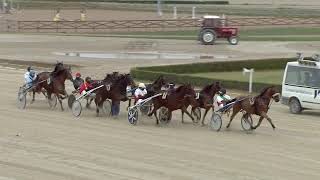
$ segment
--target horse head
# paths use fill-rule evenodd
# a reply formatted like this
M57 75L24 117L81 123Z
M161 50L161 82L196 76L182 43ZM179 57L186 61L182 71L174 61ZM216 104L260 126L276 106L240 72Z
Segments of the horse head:
M271 87L267 87L262 90L259 96L261 97L263 96L274 99L275 102L279 102L280 100L280 91L276 88L273 86L269 86Z

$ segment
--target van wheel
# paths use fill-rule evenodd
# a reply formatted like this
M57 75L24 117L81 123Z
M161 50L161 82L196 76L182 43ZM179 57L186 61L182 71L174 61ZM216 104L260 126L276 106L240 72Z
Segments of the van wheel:
M290 112L294 114L300 114L302 112L302 108L300 103L298 99L296 98L294 98L289 101Z

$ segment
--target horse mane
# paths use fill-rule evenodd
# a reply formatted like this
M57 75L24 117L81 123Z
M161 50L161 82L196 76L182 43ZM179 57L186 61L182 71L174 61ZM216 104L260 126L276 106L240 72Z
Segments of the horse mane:
M163 78L163 75L160 75L153 83L153 84L157 84L159 80Z
M51 73L54 77L60 74L61 71L65 70L65 67L64 69L59 71L58 68L58 66L62 65L63 67L63 63L61 62L57 62L57 63L54 68L54 69Z
M213 85L214 84L209 84L205 86L201 91L204 92L210 91L210 90Z
M185 86L186 85L180 85L177 89L176 87L176 92L180 92Z
M275 87L273 86L269 86L264 88L260 91L260 94L256 97L260 97L264 95L268 89L273 88Z

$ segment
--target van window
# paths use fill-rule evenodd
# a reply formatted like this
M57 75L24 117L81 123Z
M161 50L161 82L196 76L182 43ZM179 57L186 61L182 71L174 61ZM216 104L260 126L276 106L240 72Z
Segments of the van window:
M320 69L310 68L306 67L292 66L288 66L287 71L287 73L285 83L287 85L293 85L307 87L312 87L319 88L320 86Z

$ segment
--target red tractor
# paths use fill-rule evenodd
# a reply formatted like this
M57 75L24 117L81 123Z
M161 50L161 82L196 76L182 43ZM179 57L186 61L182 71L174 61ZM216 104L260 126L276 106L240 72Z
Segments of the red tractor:
M200 33L199 34L199 40L202 44L207 45L211 45L219 38L226 38L231 45L237 45L239 41L238 34L238 28L230 27L225 26L226 20L217 16L204 16L203 19Z

